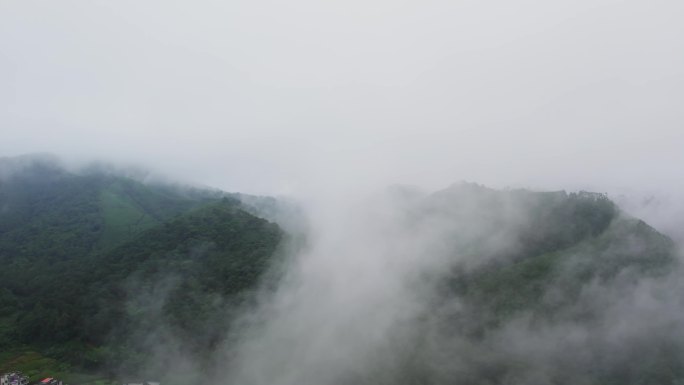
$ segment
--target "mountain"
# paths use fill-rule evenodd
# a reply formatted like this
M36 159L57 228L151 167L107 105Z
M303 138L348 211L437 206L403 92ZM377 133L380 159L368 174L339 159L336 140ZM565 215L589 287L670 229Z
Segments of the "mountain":
M678 256L673 242L641 220L627 215L605 195L587 192L497 190L463 182L429 195L412 188L395 187L380 200L349 212L353 224L334 223L344 241L327 250L329 261L298 272L306 275L329 268L313 278L315 288L336 288L313 305L297 297L309 286L295 275L281 288L273 266L303 245L315 250L317 239L308 239L303 210L283 200L144 181L144 172L123 172L100 166L71 172L51 156L0 158L0 370L25 368L32 375L62 373L74 383L93 383L93 377L76 376L78 372L103 373L110 379L126 374L156 378L189 356L200 369L181 366L173 373L199 371L205 381L237 378L245 367L268 379L265 360L288 364L290 383L304 383L365 384L677 384L684 380L684 329ZM252 313L260 295L284 296L286 305L272 313ZM316 356L346 358L322 371ZM274 326L276 340L259 340L262 325ZM328 345L305 340L319 329ZM348 295L349 284L361 288ZM313 344L316 355L305 349Z
M389 384L549 384L675 384L684 380L684 340L678 337L684 330L680 317L679 263L674 242L645 223L624 213L605 195L596 193L536 192L525 190L494 190L476 184L462 183L430 195L402 198L403 215L396 226L404 237L420 240L429 251L407 268L408 294L418 291L422 305L407 326L395 327L384 351L391 352L391 360L379 362L378 368L340 383Z
M86 253L93 249L105 250L146 230L192 208L220 197L217 192L164 185L149 185L128 177L96 169L73 173L60 166L58 160L48 157L21 157L0 159L0 194L2 215L0 219L0 230L3 234L3 250L15 256L27 256L41 254L49 254L54 257ZM66 244L79 249L57 250L46 250L56 245L62 247ZM25 242L20 238L25 235L36 235L30 242ZM10 249L21 243L21 248ZM75 239L79 242L69 242Z
M241 203L235 194L177 186L145 183L130 177L98 168L76 173L68 171L53 158L44 156L0 159L0 288L0 350L34 348L65 362L87 369L106 369L109 362L134 367L143 360L134 353L145 348L135 344L136 336L163 322L199 350L208 348L225 331L210 324L228 316L229 309L237 309L265 273L283 236L278 225L250 214L256 208ZM153 297L163 306L152 315L149 307L139 305L145 296ZM251 196L254 205L263 199Z

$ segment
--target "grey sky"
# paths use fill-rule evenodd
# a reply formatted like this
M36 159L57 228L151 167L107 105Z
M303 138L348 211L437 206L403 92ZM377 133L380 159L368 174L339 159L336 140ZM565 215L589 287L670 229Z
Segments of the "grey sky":
M678 190L684 161L684 3L675 0L623 1L436 1L347 0L343 1L46 1L0 0L0 156L46 151L74 159L102 158L145 164L172 175L232 190L261 193L296 193L303 190L399 182L438 187L463 179L499 186L611 189L637 188L646 185Z

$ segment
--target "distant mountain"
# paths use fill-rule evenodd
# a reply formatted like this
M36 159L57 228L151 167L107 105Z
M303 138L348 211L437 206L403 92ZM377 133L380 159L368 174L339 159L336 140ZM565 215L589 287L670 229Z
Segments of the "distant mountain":
M608 284L628 276L634 279L662 276L678 266L673 242L642 221L623 214L605 195L585 192L575 193L558 192L544 193L523 190L497 191L474 185L464 185L435 194L428 201L427 205L431 210L448 204L454 211L446 215L456 223L466 223L472 228L488 228L487 240L467 239L458 241L457 249L474 240L476 245L458 257L458 262L453 264L442 288L463 301L467 313L479 315L468 333L484 333L489 327L497 327L509 319L526 312L536 317L557 317L570 307L576 305L582 290L590 283ZM468 216L477 211L479 220L463 221L461 206L466 204ZM556 290L561 296L549 295Z
M595 193L535 192L524 190L494 190L476 184L462 183L430 195L409 197L401 205L406 208L399 227L408 235L425 243L430 261L418 261L407 279L423 292L424 308L408 329L397 328L392 347L392 361L353 379L350 383L437 384L545 384L621 384L680 383L684 378L684 340L671 337L684 331L684 325L678 322L678 307L667 307L681 301L670 273L677 271L679 264L673 242L642 221L624 213L604 195ZM663 312L642 319L639 307L645 305ZM650 298L649 290L659 292L660 298ZM663 330L654 333L655 324Z

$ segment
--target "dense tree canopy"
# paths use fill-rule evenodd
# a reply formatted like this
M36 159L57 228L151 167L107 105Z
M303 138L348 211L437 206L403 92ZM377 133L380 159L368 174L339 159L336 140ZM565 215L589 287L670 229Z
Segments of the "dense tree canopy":
M222 192L143 183L134 179L100 170L75 174L46 162L35 162L11 173L0 173L0 351L27 346L79 369L107 371L113 363L133 374L138 370L153 342L172 334L190 355L209 356L220 341L224 341L236 312L246 305L275 259L285 235L279 226L255 215L275 211L278 201L266 198L258 209L243 202L258 203L260 198L227 194ZM606 316L599 302L587 300L587 288L620 285L633 288L639 280L662 275L677 265L672 242L643 222L623 214L605 195L589 193L499 191L472 184L461 184L422 198L408 194L397 226L415 232L432 254L421 257L443 259L443 270L416 280L430 279L427 312L407 335L414 349L407 349L390 372L371 377L370 383L439 384L455 376L449 366L442 375L417 357L430 347L431 338L469 349L467 366L455 369L462 383L482 384L503 383L525 371L519 359L494 354L486 347L496 343L511 321L541 328L569 321L587 330L606 328ZM593 358L583 364L597 383L673 383L684 376L683 349L659 334L641 344L652 353L648 360L637 360L639 349L624 349L619 358L607 359L602 345L591 346L583 355ZM555 364L561 372L575 370L570 361Z
M159 185L148 185L122 176L100 173L73 174L53 165L38 162L3 180L0 186L0 264L0 283L0 350L25 345L47 348L56 357L81 366L96 367L111 359L121 359L133 333L144 332L146 314L134 304L148 287L166 286L161 314L155 314L181 333L193 337L192 342L200 349L212 343L224 326L212 328L210 323L225 315L225 306L218 306L217 301L239 301L239 294L254 288L279 244L282 234L278 226L248 213L238 200L222 193Z

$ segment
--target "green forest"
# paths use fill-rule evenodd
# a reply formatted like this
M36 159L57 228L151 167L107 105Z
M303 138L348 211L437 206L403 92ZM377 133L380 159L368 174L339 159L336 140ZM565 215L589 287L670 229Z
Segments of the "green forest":
M35 380L43 376L57 376L72 384L106 384L119 379L121 374L147 375L146 359L155 342L172 334L185 353L208 363L215 348L229 337L231 320L252 304L265 279L278 279L272 268L284 257L283 244L293 237L275 223L259 217L279 204L276 200L166 184L153 184L103 170L74 173L49 162L31 162L1 177L0 195L0 371L22 370ZM509 323L523 318L540 327L570 320L588 328L603 328L602 309L586 301L587 286L634 285L640 280L662 276L678 266L673 242L642 221L624 214L605 194L489 189L475 184L461 184L405 203L400 225L419 233L438 222L446 231L434 240L450 262L440 274L425 278L432 288L427 314L418 323L410 340L413 346L430 346L421 330L437 330L441 340L468 346L475 353L491 342ZM629 359L612 364L591 361L593 384L618 384L674 383L684 375L683 350L669 345L669 340L654 338L649 344L653 352L648 360ZM500 384L526 369L510 358L481 354L459 372L468 384ZM389 374L354 379L356 383L444 384L413 349L410 354L397 360L399 366ZM506 239L505 247L492 248L495 239ZM585 352L601 358L601 350ZM462 261L485 261L469 265Z
M247 300L246 292L255 288L284 235L277 225L249 214L238 200L229 194L172 186L145 184L130 178L98 172L74 174L54 165L37 162L0 183L0 264L0 352L0 369L9 370L12 364L29 371L35 379L49 371L65 374L68 381L80 372L108 374L110 361L135 372L145 346L135 346L135 333L145 333L161 318L199 352L204 350L222 336L214 334L224 330L211 324L225 319L227 311ZM164 292L155 294L164 306L154 315L138 302L142 293L163 288Z

